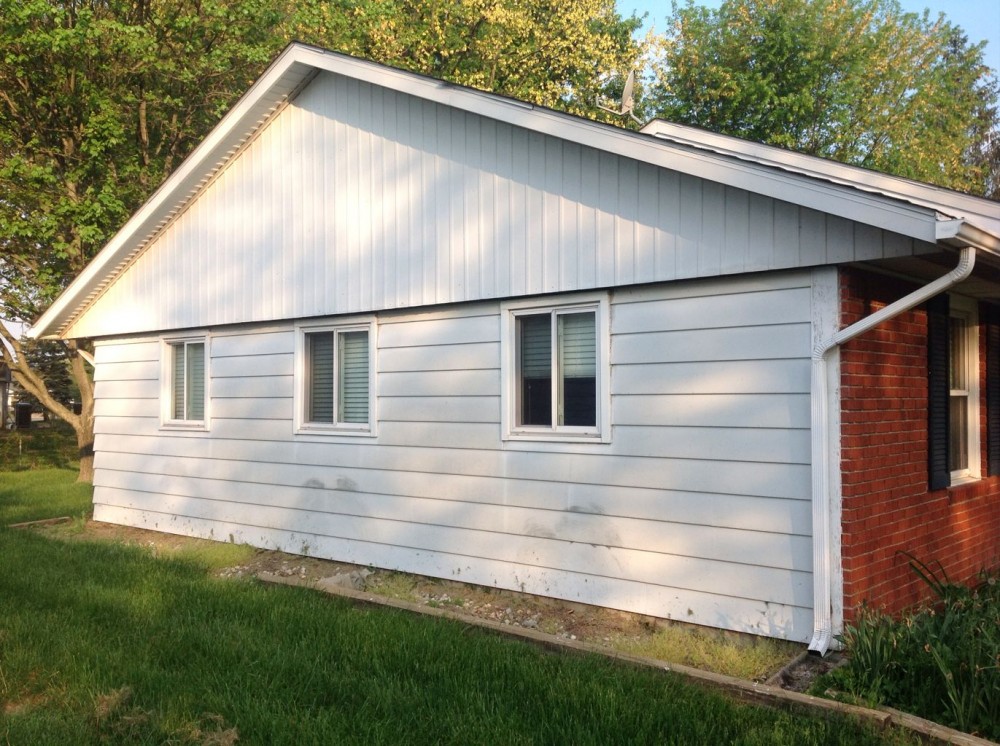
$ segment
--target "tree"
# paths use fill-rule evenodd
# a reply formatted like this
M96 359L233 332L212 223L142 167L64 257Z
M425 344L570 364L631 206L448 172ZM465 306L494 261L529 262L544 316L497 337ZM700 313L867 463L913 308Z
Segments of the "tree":
M196 143L286 41L278 29L287 24L288 13L283 0L0 0L0 318L25 323L35 319ZM0 324L0 349L17 382L48 410L74 427L81 453L81 481L92 477L93 383L77 342L62 342L62 368L67 368L80 394L80 415L52 394L45 369L36 366L18 336Z
M304 31L332 37L341 51L446 80L593 118L603 116L593 103L597 94L605 92L606 81L635 67L641 47L632 37L641 24L639 17L621 18L612 0L331 0L314 6L301 19Z
M976 194L997 194L996 140L998 128L997 81L983 61L983 43L971 45L963 32L940 15L936 20L903 12L895 0L725 0L717 10L695 7L690 0L684 7L674 6L649 105L667 119Z
M247 88L282 47L293 38L554 107L596 116L593 98L603 82L635 64L639 49L630 36L640 21L620 19L611 0L359 0L0 0L0 318L25 324L35 320ZM47 357L68 370L80 396L81 414L75 414L51 392L46 371L34 365L19 336L0 324L0 351L18 383L48 410L73 425L81 451L81 481L92 479L94 388L87 363L88 342L65 341Z

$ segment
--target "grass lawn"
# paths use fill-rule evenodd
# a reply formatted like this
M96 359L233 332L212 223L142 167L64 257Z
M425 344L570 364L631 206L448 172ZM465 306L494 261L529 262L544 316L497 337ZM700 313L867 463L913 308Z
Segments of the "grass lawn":
M355 606L340 599L302 590L212 577L210 556L158 558L137 546L56 540L27 531L0 528L0 744L322 744L333 743L578 744L639 743L840 744L909 743L846 720L815 718L735 703L664 672L631 668L600 657L556 654L460 624L387 609ZM65 471L0 473L0 524L59 514L79 515L87 496L73 482L76 473ZM43 500L33 509L22 495L33 492Z
M31 429L23 430L0 430L0 480L3 480L3 472L16 472L49 468L64 469L78 469L78 452L74 432L67 424L58 421L49 423L35 423Z

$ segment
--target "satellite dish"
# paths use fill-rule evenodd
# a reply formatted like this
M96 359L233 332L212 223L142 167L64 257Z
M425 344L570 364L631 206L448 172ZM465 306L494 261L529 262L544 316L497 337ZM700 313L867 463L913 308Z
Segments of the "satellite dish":
M633 69L627 76L623 90L621 103L619 109L614 109L603 105L598 97L595 101L596 105L601 109L620 116L629 115L632 120L641 125L642 123L634 113L634 94L635 72Z
M621 112L623 115L627 113L631 115L634 107L634 91L635 71L631 70L627 76L622 95Z

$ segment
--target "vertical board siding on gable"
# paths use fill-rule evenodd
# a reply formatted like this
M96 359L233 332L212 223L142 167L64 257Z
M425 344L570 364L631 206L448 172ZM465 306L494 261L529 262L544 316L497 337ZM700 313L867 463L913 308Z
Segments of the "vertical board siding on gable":
M212 416L210 433L161 432L157 416L127 417L130 397L144 415L158 395L158 342L99 345L100 388L95 489L96 518L171 531L220 537L351 561L478 582L706 624L801 640L811 633L811 563L808 424L809 274L799 273L657 285L612 294L611 341L613 436L610 444L501 442L500 304L470 303L422 312L389 311L379 316L377 366L378 438L295 436L292 419L294 331L290 324L212 330L210 349Z
M329 74L321 74L278 115L151 244L69 333L87 337L381 310L809 266L915 252L913 242L843 220L559 139Z

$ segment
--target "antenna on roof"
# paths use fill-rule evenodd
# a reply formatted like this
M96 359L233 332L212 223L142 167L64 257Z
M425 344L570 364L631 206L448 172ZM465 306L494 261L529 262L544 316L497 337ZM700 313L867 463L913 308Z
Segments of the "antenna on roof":
M601 109L620 116L628 115L634 121L638 124L643 125L642 121L634 115L634 93L635 71L631 70L626 79L622 95L620 109L613 109L603 105L600 100L599 96L595 98L595 104Z

